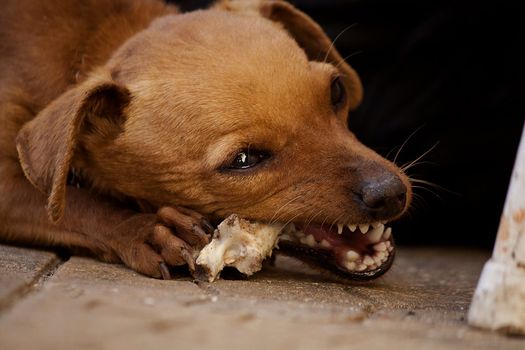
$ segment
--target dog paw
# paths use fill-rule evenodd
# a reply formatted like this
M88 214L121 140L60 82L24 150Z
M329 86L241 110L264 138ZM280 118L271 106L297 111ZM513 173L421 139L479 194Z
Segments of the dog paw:
M118 239L112 246L116 253L125 264L137 272L156 278L171 279L169 266L179 266L187 264L192 272L195 268L195 253L200 251L209 241L214 230L212 225L201 215L189 209L177 207L163 207L158 210L157 214L139 214L127 220L119 229Z

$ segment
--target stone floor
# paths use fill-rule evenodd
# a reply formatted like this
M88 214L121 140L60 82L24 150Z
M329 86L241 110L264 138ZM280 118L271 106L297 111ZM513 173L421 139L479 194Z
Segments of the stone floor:
M118 265L103 264L87 258L74 257L66 261L49 252L0 245L0 350L29 349L170 349L193 348L238 349L366 349L525 349L525 340L484 332L467 327L465 318L480 270L489 253L464 249L400 248L395 266L385 276L373 282L359 283L344 281L326 272L312 270L292 258L278 257L274 266L269 266L252 278L245 280L224 279L213 283L195 283L184 274L172 281L163 281L146 278Z

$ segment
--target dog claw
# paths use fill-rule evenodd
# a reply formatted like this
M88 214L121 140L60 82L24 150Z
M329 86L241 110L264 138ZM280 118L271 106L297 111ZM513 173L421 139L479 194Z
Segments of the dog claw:
M161 275L164 280L171 280L172 278L168 267L165 262L160 262L159 264L159 268Z
M205 230L207 234L212 235L213 235L215 228L204 218L201 219L201 224L202 226Z
M205 245L209 243L209 240L207 235L205 231L199 226L195 224L193 225L192 226L193 232L199 236L199 240L200 239L202 244Z
M195 271L195 264L193 256L187 250L183 249L181 251L181 255L188 265L188 267L190 270L191 271Z

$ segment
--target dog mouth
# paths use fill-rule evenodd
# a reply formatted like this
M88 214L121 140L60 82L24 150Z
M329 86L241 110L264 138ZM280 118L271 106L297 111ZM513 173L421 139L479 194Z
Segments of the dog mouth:
M314 265L324 267L332 271L337 272L347 278L358 280L368 280L376 278L388 271L393 262L395 254L395 248L392 235L392 228L385 226L386 222L378 222L369 224L339 224L335 225L303 224L292 223L285 226L279 239L279 249L285 254L291 255Z

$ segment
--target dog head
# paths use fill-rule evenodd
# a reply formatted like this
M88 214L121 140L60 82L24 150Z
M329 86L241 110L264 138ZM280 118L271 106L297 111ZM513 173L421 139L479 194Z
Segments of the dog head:
M20 131L17 141L21 162L29 180L49 196L49 215L55 222L63 214L67 175L71 166L79 167L95 187L144 201L155 207L166 205L186 206L216 219L235 213L254 220L295 223L294 228L287 227L290 248L310 256L320 253L345 272L378 275L392 261L388 259L389 237L383 223L399 217L409 205L411 192L408 179L396 166L360 143L347 127L348 112L357 107L362 97L362 88L357 74L343 60L321 28L308 16L283 1L225 1L208 10L163 17L125 43L104 66L91 73L87 79L55 100ZM379 237L355 238L356 224L364 234L370 229ZM357 253L360 259L348 259L349 251Z

